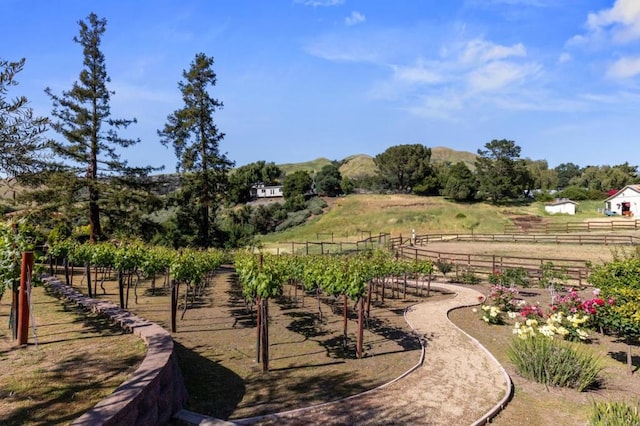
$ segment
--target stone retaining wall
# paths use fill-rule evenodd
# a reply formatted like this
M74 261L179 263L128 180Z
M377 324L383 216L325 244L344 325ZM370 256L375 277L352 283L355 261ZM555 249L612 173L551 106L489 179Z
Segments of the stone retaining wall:
M172 416L186 405L187 395L182 375L173 352L174 347L171 335L159 325L143 319L121 308L113 303L90 298L63 283L54 277L46 277L42 280L58 295L77 304L85 309L104 315L123 328L143 339L147 346L147 354L138 369L108 397L97 404L75 421L73 425L163 425L168 424Z

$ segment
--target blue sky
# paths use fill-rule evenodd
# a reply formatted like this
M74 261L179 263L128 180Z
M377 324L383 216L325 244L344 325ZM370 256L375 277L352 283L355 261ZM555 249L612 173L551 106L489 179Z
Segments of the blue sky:
M130 127L126 135L142 139L141 144L122 153L134 165L165 165L167 173L176 170L173 151L160 145L155 131L162 128L168 115L182 106L177 83L198 52L214 57L218 83L210 94L225 103L214 119L225 136L220 148L238 166L261 160L283 163L306 161L321 157L338 160L354 154L378 155L392 145L421 143L429 147L444 146L474 153L492 139L511 139L522 148L522 157L547 160L551 167L568 162L585 165L639 164L640 106L640 0L135 0L31 0L0 0L0 57L7 60L27 59L25 70L18 75L20 85L9 94L27 96L37 113L48 116L52 105L43 90L49 86L56 94L69 89L81 70L82 50L72 39L79 33L78 21L93 12L108 21L102 44L114 94L111 102L113 118L137 118L138 123Z

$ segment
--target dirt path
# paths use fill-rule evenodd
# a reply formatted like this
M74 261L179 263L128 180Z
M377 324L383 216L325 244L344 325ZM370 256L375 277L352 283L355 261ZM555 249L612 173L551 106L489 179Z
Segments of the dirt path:
M385 387L338 402L281 413L261 418L235 420L235 424L296 424L352 425L361 424L389 425L396 424L447 425L455 424L464 425L473 424L501 401L507 393L508 383L502 369L486 351L473 340L454 326L448 319L447 312L454 307L477 304L480 293L472 289L446 284L433 284L457 294L454 298L416 305L407 310L406 319L426 340L426 355L423 365L408 376Z

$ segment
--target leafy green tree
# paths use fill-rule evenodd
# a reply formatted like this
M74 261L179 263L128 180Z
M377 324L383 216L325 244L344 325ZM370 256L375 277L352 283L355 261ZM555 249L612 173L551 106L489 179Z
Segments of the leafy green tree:
M268 163L264 161L259 161L236 168L229 175L229 184L228 197L230 202L235 203L244 203L250 201L250 192L253 185L259 184L272 185L278 183L283 173L281 169L272 162Z
M609 166L589 166L585 167L581 174L573 178L570 183L573 185L599 191L604 193L610 190L620 189L627 185L639 182L638 177L637 166L632 166L627 163L621 165Z
M46 118L34 116L33 110L28 105L28 99L24 96L20 96L13 99L8 98L9 88L19 85L15 76L23 70L25 62L24 58L16 62L11 62L0 59L0 172L5 175L11 177L34 173L40 170L42 157L46 142L43 134L47 129L48 122Z
M519 158L521 149L514 141L504 140L493 140L485 145L485 150L478 150L479 157L476 161L476 171L479 183L477 196L483 199L487 199L494 204L504 201L522 198L525 191L531 187L531 178L524 161Z
M178 83L184 104L183 108L177 110L167 117L167 122L162 130L158 131L161 141L165 146L172 145L178 159L177 170L181 175L182 184L180 204L177 204L184 225L188 226L183 232L193 232L192 225L196 225L194 244L208 248L212 242L221 236L213 231L213 226L227 186L227 173L234 163L219 151L219 144L225 135L220 132L213 119L213 114L224 105L209 94L209 88L216 85L217 77L212 68L214 60L202 53L198 53L188 71L183 71L184 80Z
M303 196L309 193L312 189L313 180L309 173L304 170L298 170L286 175L283 182L283 194L286 200L297 195Z
M409 144L403 145L392 146L382 153L374 157L374 162L378 168L381 175L388 183L392 187L402 192L412 190L414 186L424 183L426 179L434 176L433 172L430 166L431 153L430 149L421 144Z
M342 176L342 179L340 184L341 192L344 194L352 194L355 188L355 184L354 180L353 180L347 176Z
M549 169L548 164L546 160L533 160L525 159L526 166L531 178L531 185L533 189L547 191L558 188L558 177L556 169Z
M118 136L118 130L126 129L136 119L112 119L110 109L110 98L114 93L107 88L110 79L107 73L104 55L100 49L101 40L106 28L106 21L91 13L85 21L79 21L80 31L74 41L82 46L84 58L82 71L71 89L63 92L61 96L55 95L49 87L45 90L55 105L52 114L55 119L50 125L65 141L51 140L50 147L57 158L68 160L68 164L51 164L51 173L47 175L49 189L54 190L57 194L64 193L73 198L59 201L86 204L88 212L89 238L92 242L102 239L104 235L101 223L101 206L109 196L119 191L126 191L125 184L136 185L136 181L154 169L150 167L138 168L129 167L126 161L121 159L117 148L127 148L139 142L139 140L126 139ZM115 176L120 177L118 181L113 180ZM55 186L49 186L52 182Z
M335 164L328 164L324 166L316 176L315 180L316 184L316 192L321 195L325 195L333 197L342 193L341 182L342 184L342 176L338 168Z
M458 162L451 167L442 192L443 195L456 201L466 201L473 200L475 197L477 185L477 178L464 162Z
M558 189L564 188L570 185L571 180L581 174L581 167L573 163L562 163L555 168L556 173L558 178L558 184L557 182Z

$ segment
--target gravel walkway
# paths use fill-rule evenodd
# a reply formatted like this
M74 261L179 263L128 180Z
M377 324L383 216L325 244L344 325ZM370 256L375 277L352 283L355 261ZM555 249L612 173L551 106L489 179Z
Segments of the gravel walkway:
M454 308L477 304L481 293L470 288L435 282L431 285L457 294L453 298L415 305L406 312L406 320L425 339L426 351L424 363L416 370L404 378L381 388L340 401L253 419L236 420L235 424L322 425L467 425L484 423L487 417L506 403L511 393L511 383L506 373L493 357L472 338L460 330L448 320L447 312Z

